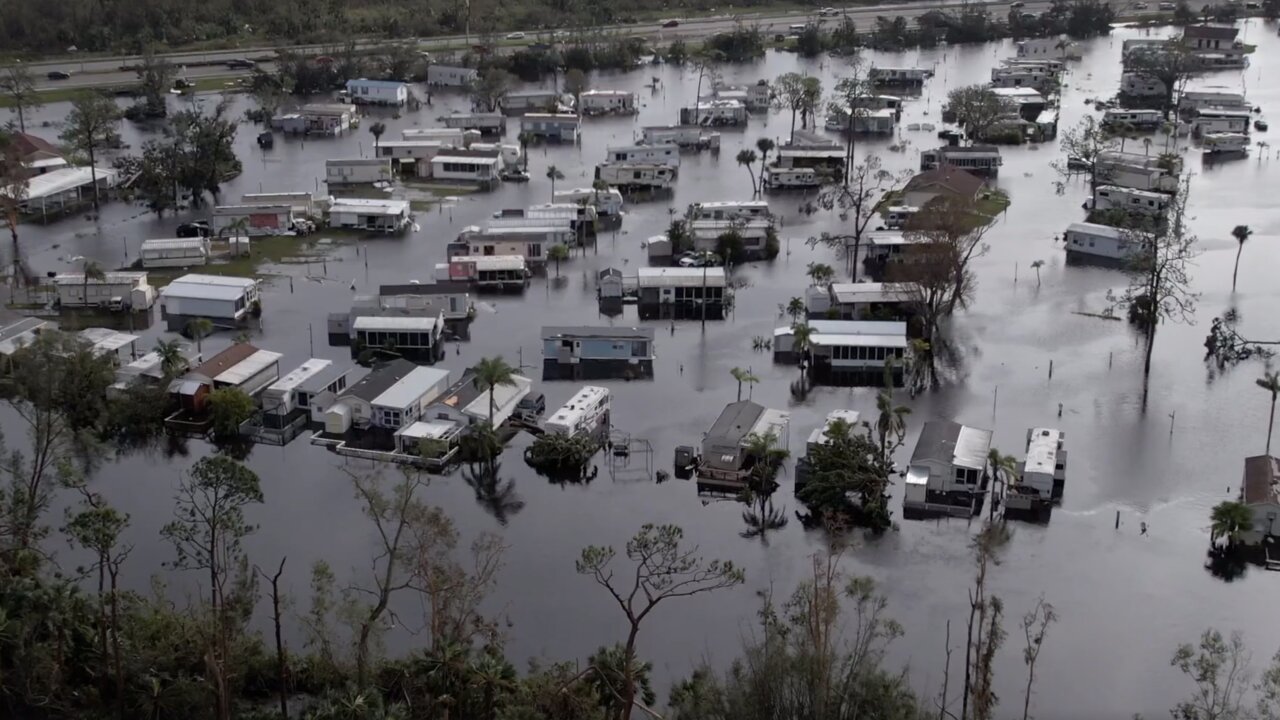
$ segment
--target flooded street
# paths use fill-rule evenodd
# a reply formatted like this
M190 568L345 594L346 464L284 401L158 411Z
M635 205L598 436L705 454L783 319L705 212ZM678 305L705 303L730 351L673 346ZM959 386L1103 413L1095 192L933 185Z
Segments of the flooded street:
M1084 216L1085 184L1078 180L1057 191L1057 143L1004 148L999 184L1013 204L986 236L991 251L976 261L977 297L949 328L963 356L946 388L911 398L905 459L924 421L940 417L994 430L994 446L1020 458L1028 426L1064 429L1071 460L1063 504L1046 527L1019 524L991 585L1005 602L1008 639L997 660L997 692L1011 708L1026 683L1018 622L1042 594L1059 612L1037 667L1037 718L1160 716L1188 689L1167 661L1178 643L1194 640L1204 628L1241 629L1259 664L1280 647L1280 626L1268 622L1280 579L1252 567L1242 579L1226 584L1204 570L1210 507L1238 490L1244 457L1263 452L1270 398L1253 383L1263 369L1253 362L1213 378L1201 358L1210 319L1235 303L1248 338L1280 339L1274 267L1280 266L1280 218L1266 189L1280 184L1280 163L1256 133L1250 157L1209 168L1189 149L1191 229L1200 239L1192 287L1201 294L1194 325L1165 324L1158 329L1148 408L1142 409L1142 342L1126 323L1092 318L1127 281L1119 271L1066 266L1058 234ZM782 253L775 262L744 265L734 313L720 322L658 324L654 381L609 383L617 429L651 442L653 454L614 468L601 456L599 476L584 486L555 486L523 465L523 434L504 454L501 475L514 481L516 498L495 514L457 474L435 479L429 492L468 538L485 529L500 532L510 548L490 610L509 621L508 657L580 658L622 637L621 616L606 593L573 569L581 546L624 543L643 522L679 524L706 555L734 560L748 571L745 587L664 605L641 633L642 653L655 664L660 694L701 660L725 666L754 622L759 590L790 593L824 538L800 527L788 471L774 500L792 522L762 539L742 539L744 505L700 498L689 481L653 482L654 470L669 469L675 445L695 445L737 390L729 369L748 366L759 378L754 400L792 411L790 449L799 454L808 433L834 408L875 412L875 389L818 388L797 406L787 388L799 371L752 350L751 340L784 323L777 308L806 287L805 265L816 260L844 266L830 251L807 248L804 239L840 227L835 213L800 214L801 194L767 197L781 220ZM550 201L549 164L565 172L556 189L587 186L608 145L628 144L644 125L669 125L695 92L697 71L656 65L630 73L592 75L592 88L635 90L643 107L637 118L585 119L582 145L530 148L531 183L461 197L454 208L417 211L417 232L344 246L325 264L279 266L264 292L264 329L251 342L284 354L282 372L313 355L347 362L347 348L327 347L324 316L383 283L429 280L457 231L502 209ZM629 205L622 227L562 266L563 286L538 277L523 296L484 297L469 341L449 350L443 365L457 374L481 357L499 354L539 378L541 326L637 323L634 306L612 321L596 312L594 273L609 266L631 273L646 262L641 243L692 202L750 198L749 175L733 156L762 136L784 139L790 116L753 116L745 132L725 130L720 155L684 155L672 200ZM306 606L308 564L324 557L341 577L362 577L370 565L372 533L339 466L369 467L309 445L304 437L283 448L257 446L246 462L261 476L267 503L250 518L262 526L248 544L251 559L266 566L288 556L287 578L300 610ZM958 648L973 574L968 542L976 527L954 521L900 521L899 529L847 552L846 571L875 577L906 632L889 653L925 697L941 685L946 623ZM93 483L133 517L134 552L124 570L138 588L173 554L157 533L169 517L178 474L208 448L193 442L189 458L131 455L101 469ZM948 89L989 80L990 67L1014 51L1009 43L868 56L877 65L934 67L936 75L903 112L901 151L889 139L858 142L858 156L876 152L890 170L916 170L919 152L937 146L936 132L904 130L909 123L938 123ZM98 227L82 218L22 229L30 264L36 272L73 269L63 258L82 254L112 266L131 262L144 238L170 236L177 222L119 203L105 207ZM246 124L236 138L245 173L224 187L226 203L248 193L322 190L325 159L371 155L373 137L363 128L333 140L280 140L264 153ZM1121 42L1139 31L1123 30L1083 45L1085 59L1068 67L1061 104L1060 135L1092 109L1085 100L1113 97L1119 85ZM1243 90L1263 111L1280 110L1280 44L1274 27L1250 20L1242 40L1257 45L1250 70L1197 77L1191 86ZM843 71L840 60L809 61L773 52L757 64L725 67L724 80L743 84L797 69L821 76L828 91ZM461 96L436 95L434 106L387 121L387 139L469 103ZM1239 293L1230 293L1237 223L1254 229L1240 266ZM574 382L538 383L552 409L576 392ZM125 123L125 141L137 148L147 138ZM391 637L392 650L414 647L413 637ZM65 105L43 109L42 121L62 117ZM153 326L140 346L151 346L160 329ZM519 121L511 120L506 141L514 143ZM900 519L901 486L890 505ZM1031 262L1044 260L1038 283ZM250 101L234 98L236 116ZM195 578L174 576L175 589Z

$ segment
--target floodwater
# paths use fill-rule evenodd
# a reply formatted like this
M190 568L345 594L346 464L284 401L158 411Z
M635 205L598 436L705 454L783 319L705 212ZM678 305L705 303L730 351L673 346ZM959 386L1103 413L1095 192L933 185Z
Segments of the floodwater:
M976 301L951 324L963 358L947 388L912 398L908 454L923 420L945 417L994 430L996 447L1019 456L1027 427L1050 425L1065 429L1071 459L1065 501L1048 526L1020 525L990 583L1006 604L1009 638L998 659L998 691L1008 708L1020 698L1025 677L1017 621L1042 596L1059 610L1040 660L1035 705L1037 718L1075 718L1162 714L1187 687L1167 662L1174 648L1209 626L1242 630L1259 661L1280 647L1280 626L1268 622L1279 577L1251 568L1242 579L1226 584L1204 570L1209 508L1236 492L1245 456L1263 452L1270 399L1252 382L1263 370L1256 363L1213 377L1201 360L1209 320L1234 302L1250 337L1275 338L1280 227L1264 189L1280 180L1280 164L1255 148L1250 158L1206 169L1190 150L1192 228L1201 238L1192 282L1201 296L1194 325L1167 324L1158 332L1148 408L1141 407L1141 343L1126 323L1089 318L1125 280L1117 271L1066 266L1056 235L1083 216L1084 186L1070 183L1060 196L1049 163L1060 151L1052 144L1005 149L1000 185L1013 204L987 236L991 252L976 261ZM650 442L654 450L581 486L554 486L524 467L518 438L501 465L519 500L499 522L458 474L434 480L428 498L448 510L465 536L498 531L510 547L490 610L508 622L509 657L579 658L623 636L620 615L607 594L574 572L574 557L585 544L621 544L644 522L677 523L705 555L730 559L747 569L747 586L665 605L648 622L640 639L664 686L702 660L725 666L754 620L760 589L790 592L824 541L794 520L762 541L743 539L742 505L701 499L687 481L653 482L653 471L669 467L675 445L696 443L737 389L729 369L749 366L761 379L753 399L792 411L791 449L833 408L874 412L874 389L820 388L796 405L787 388L798 372L750 349L752 336L767 336L780 319L777 305L804 291L806 262L838 260L802 240L839 225L834 214L799 215L800 196L776 195L769 202L783 218L783 253L774 263L743 266L735 313L724 322L658 324L658 357L652 382L610 382L617 428ZM324 315L380 283L427 279L456 231L498 209L549 201L545 168L553 163L568 176L557 188L587 185L606 145L627 143L643 125L673 123L677 107L694 93L696 73L656 65L632 73L592 76L593 87L637 89L644 105L638 118L586 120L583 144L531 151L532 183L465 197L452 209L419 212L420 230L403 238L370 240L326 263L277 269L295 277L269 284L259 345L285 353L284 368L311 356L308 336L314 326L316 356L345 360L347 350L324 345ZM537 279L524 295L487 299L467 342L443 361L455 373L485 355L538 366L540 326L610 323L597 313L591 277L608 265L632 271L645 261L641 243L690 202L748 198L748 173L732 159L759 136L784 137L790 118L754 116L746 132L725 131L722 153L684 157L673 201L632 205L620 232L600 235L598 249L563 265L563 286ZM287 555L290 590L304 603L308 564L322 557L347 578L367 576L373 539L335 456L300 439L285 448L255 447L247 463L261 475L267 503L251 515L262 527L247 545L254 560L269 566ZM847 552L844 569L876 578L906 632L890 653L924 695L933 695L941 683L946 622L962 627L973 569L967 544L976 526L955 521L913 522ZM93 482L133 516L130 580L141 585L172 553L159 537L180 472L206 448L195 443L189 458L126 457L103 468ZM99 226L82 219L23 229L31 264L39 272L69 267L61 258L82 254L115 264L134 257L142 238L168 236L177 219L157 220L117 203L105 209ZM337 140L283 141L264 154L246 125L237 139L246 172L225 188L228 199L245 192L315 190L326 158L369 154L372 138L364 129ZM902 123L936 122L948 88L987 80L990 66L1013 52L1009 43L873 56L881 65L922 65L937 69L921 97L908 103ZM1140 31L1122 30L1086 44L1086 58L1071 67L1062 101L1063 130L1091 110L1085 99L1113 96L1118 86L1120 41ZM1244 39L1259 46L1251 70L1210 75L1197 84L1246 88L1255 106L1280 108L1280 87L1259 81L1280 71L1280 45L1273 27L1251 22ZM821 76L829 89L841 72L840 60L806 61L775 52L756 64L725 68L726 80L746 82L800 68ZM878 152L891 170L913 169L920 151L937 145L932 131L903 131L901 152L889 150L890 140L859 142L859 153ZM408 126L426 126L465 99L437 96L435 107L387 121L389 139ZM1240 269L1239 292L1231 295L1232 227L1243 222L1254 228ZM540 384L554 408L577 389L571 382ZM787 476L774 501L790 515L797 508ZM421 610L406 596L399 604L407 627ZM403 634L392 645L403 650L418 642ZM45 109L43 118L58 119L66 107ZM615 323L636 323L632 308ZM126 127L130 144L146 139ZM1038 282L1030 264L1044 260Z

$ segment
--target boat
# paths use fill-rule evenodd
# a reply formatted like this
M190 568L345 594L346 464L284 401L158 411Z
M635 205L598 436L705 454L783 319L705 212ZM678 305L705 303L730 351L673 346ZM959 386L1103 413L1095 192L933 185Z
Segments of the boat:
M1257 119L1254 123L1254 128L1259 131L1266 131L1268 128L1268 124L1265 120L1261 119Z

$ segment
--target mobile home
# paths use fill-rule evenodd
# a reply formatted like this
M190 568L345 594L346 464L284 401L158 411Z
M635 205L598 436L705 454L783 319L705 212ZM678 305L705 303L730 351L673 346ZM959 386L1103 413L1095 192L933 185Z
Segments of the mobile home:
M488 136L493 135L500 136L504 134L506 129L506 117L499 113L455 113L444 117L444 124L447 129L477 130L483 135Z
M1102 126L1112 130L1124 128L1130 128L1141 131L1153 131L1158 129L1164 124L1165 119L1163 112L1156 110L1128 109L1110 109L1105 111L1101 122Z
M1100 211L1116 209L1132 213L1154 216L1163 214L1170 204L1171 197L1165 193L1152 192L1110 185L1099 185L1094 191L1091 210Z
M260 296L259 283L253 279L213 275L189 274L178 278L162 289L160 294L161 318L168 320L168 328L172 331L185 329L188 320L198 318L210 319L216 325L233 326L246 319L252 311Z
M402 231L412 222L409 200L351 198L335 199L329 210L329 225L332 227L391 233Z
M664 164L674 169L678 169L680 162L679 146L672 144L658 144L656 145L637 145L631 146L609 147L606 153L606 163L647 164Z
M310 217L317 216L316 197L312 192L296 192L244 193L241 198L241 204L248 205L278 206L285 205L290 206L295 216Z
M1214 109L1244 111L1249 111L1253 109L1243 94L1231 92L1207 91L1183 91L1178 98L1178 110L1183 113L1191 113L1203 109Z
M742 220L769 219L773 217L766 201L731 201L699 202L693 203L689 206L688 213L695 220Z
M388 181L393 178L392 161L388 158L364 158L330 159L326 161L326 180L327 185L354 184L369 184Z
M998 147L993 145L973 145L971 146L945 146L922 152L920 158L920 170L926 171L940 168L946 166L959 168L980 177L997 177L1002 163L1002 157Z
M980 513L987 483L986 464L993 432L945 420L933 420L925 423L912 455L905 480L903 508L905 518L935 515L975 516Z
M624 207L624 199L621 193L615 188L600 189L590 188L575 188L573 189L556 191L553 196L556 203L584 204L594 207L600 217L620 217Z
M868 78L873 85L880 86L920 86L933 75L932 70L920 68L901 68L873 67L869 70Z
M288 205L223 205L214 207L211 219L211 230L216 237L223 237L230 234L249 236L278 235L289 232L294 228L295 218L292 207Z
M670 188L675 178L675 170L667 164L637 163L604 163L596 166L595 177L610 186L631 189L663 189Z
M409 95L409 89L407 84L402 82L375 80L362 78L349 80L346 84L345 99L354 104L363 105L402 106L407 103Z
M1249 111L1233 110L1226 110L1211 108L1202 108L1195 111L1194 131L1197 136L1201 136L1212 133L1249 133L1252 115Z
M637 112L636 96L634 92L617 90L590 90L582 93L579 97L582 113L586 115L621 114L631 114Z
M573 143L578 140L580 132L580 119L577 115L564 113L528 113L521 117L520 124L520 131L542 141L561 143Z
M696 482L699 491L738 493L747 486L752 466L759 458L754 457L750 449L752 435L774 435L778 447L785 449L789 446L790 412L763 407L747 399L727 405L708 432L704 435L701 446L701 461L697 468Z
M518 255L493 255L489 256L454 256L447 265L448 280L468 282L480 289L505 291L510 290L522 290L528 285L530 274L525 257Z
M486 153L475 151L445 150L431 158L432 177L438 180L449 180L476 183L483 187L489 187L496 183L500 175L502 167L501 157L496 153Z
M1249 137L1241 133L1207 133L1202 138L1202 145L1204 153L1209 155L1224 154L1240 154L1246 152L1250 143Z
M682 148L702 148L709 147L718 149L720 137L719 133L709 131L698 125L674 125L670 126L651 126L642 128L640 143L649 145L674 144Z
M698 251L713 252L717 249L720 237L728 233L735 233L741 241L744 259L760 259L768 255L768 242L770 237L775 237L772 217L759 217L750 219L718 220L695 220L690 223L689 231L693 238L694 249Z
M478 80L478 70L471 68L430 63L427 68L426 82L429 87L466 88Z
M650 328L604 326L597 327L578 326L574 327L547 327L542 330L543 353L543 380L616 378L621 379L648 379L653 377L654 343L654 330Z
M149 284L147 272L127 271L104 271L101 278L86 278L84 272L67 272L57 273L52 280L60 307L97 307L124 310L145 310L151 307L156 297L156 289Z
M501 102L501 107L503 112L508 115L520 115L526 113L555 113L559 111L561 106L561 95L553 90L531 90L506 93Z
M309 134L328 135L336 136L358 124L357 110L355 106L347 103L319 103L304 105L299 112L305 127L305 131Z
M1106 225L1081 222L1070 224L1064 233L1064 243L1068 261L1100 261L1106 264L1117 264L1126 260L1132 252L1131 242L1122 229Z
M749 116L747 108L742 102L735 100L702 100L693 106L680 108L678 120L683 125L722 126L742 126L746 124Z
M637 269L637 307L640 320L658 319L702 318L718 320L723 318L728 296L727 278L723 267L688 268L684 267L650 267Z
M768 190L807 189L818 187L821 183L816 170L809 167L780 167L776 165L770 165L765 168L762 180L762 186Z

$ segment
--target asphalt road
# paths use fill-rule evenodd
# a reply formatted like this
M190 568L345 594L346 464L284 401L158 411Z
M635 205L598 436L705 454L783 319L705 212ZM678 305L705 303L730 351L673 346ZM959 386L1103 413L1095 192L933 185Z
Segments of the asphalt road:
M121 66L135 65L141 60L137 55L77 61L73 58L29 64L40 90L120 86L137 82L136 72L120 70ZM790 25L804 23L814 18L811 12L769 16L751 14L682 20L677 28L662 28L656 23L612 26L604 29L632 36L646 36L658 40L670 40L674 38L705 36L733 29L739 21L757 24L768 34L787 31ZM272 46L221 51L169 53L163 57L182 68L180 75L190 80L213 77L233 78L248 75L250 71L230 69L223 63L237 59L270 57L278 50ZM864 29L878 16L891 15L912 19L933 10L962 4L962 0L946 0L939 2L883 5L848 9L845 14ZM419 39L416 44L423 52L465 46L467 38L459 36ZM305 54L320 54L332 51L332 44L279 47ZM1050 2L1026 2L1022 11L1038 13L1049 9ZM994 14L1003 14L1009 6L1008 2L985 2ZM549 32L526 32L526 38L530 43L549 38ZM54 71L71 73L69 80L48 80L47 74ZM268 61L259 64L265 71L273 68ZM826 18L828 24L835 24L840 18ZM371 41L369 47L384 43Z

